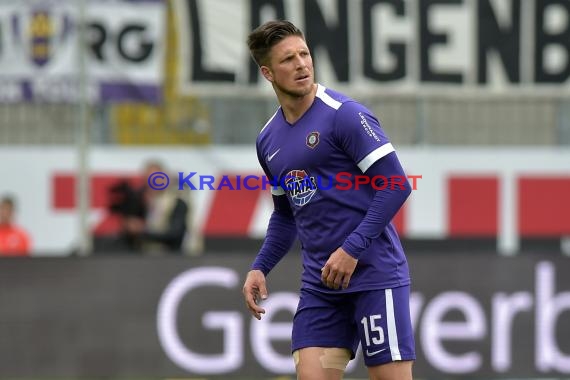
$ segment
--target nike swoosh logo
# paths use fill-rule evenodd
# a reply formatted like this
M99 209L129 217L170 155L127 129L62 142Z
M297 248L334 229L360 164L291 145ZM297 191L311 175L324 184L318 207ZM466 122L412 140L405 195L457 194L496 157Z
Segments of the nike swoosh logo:
M270 155L268 155L267 160L269 163L275 155L280 151L280 148L272 154Z
M385 349L381 349L376 351L369 351L367 350L365 351L367 356L372 356L382 352L386 350L386 348L383 348Z

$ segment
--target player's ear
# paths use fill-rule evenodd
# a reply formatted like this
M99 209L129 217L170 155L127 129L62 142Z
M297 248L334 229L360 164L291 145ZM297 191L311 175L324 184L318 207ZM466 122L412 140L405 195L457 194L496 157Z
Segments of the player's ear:
M273 82L273 76L270 69L266 66L261 66L261 68L260 69L262 74L265 78L267 80L270 82Z

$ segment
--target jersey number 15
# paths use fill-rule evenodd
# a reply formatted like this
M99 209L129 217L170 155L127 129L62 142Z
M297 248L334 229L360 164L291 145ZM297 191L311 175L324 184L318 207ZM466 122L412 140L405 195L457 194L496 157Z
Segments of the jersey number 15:
M371 341L370 338L372 338L372 342L375 346L384 343L385 338L384 337L384 332L381 326L377 325L376 321L381 319L381 315L370 315L372 316L362 318L361 322L363 326L365 335L366 343L367 347L371 345Z

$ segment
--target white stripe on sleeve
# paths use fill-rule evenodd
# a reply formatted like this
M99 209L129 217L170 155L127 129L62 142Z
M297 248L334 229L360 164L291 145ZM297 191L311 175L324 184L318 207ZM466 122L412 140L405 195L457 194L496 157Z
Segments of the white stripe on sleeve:
M357 164L360 169L363 173L378 160L383 157L395 150L391 143L387 143L376 149L370 153L365 157Z

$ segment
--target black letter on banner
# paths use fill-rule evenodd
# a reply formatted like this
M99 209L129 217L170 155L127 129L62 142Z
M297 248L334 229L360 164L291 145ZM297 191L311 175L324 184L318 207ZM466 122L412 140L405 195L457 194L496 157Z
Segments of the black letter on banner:
M420 0L420 42L421 80L428 82L439 82L462 83L462 73L437 73L432 70L429 63L429 49L431 45L446 43L447 41L447 34L438 34L432 33L429 29L428 21L429 19L429 12L432 5L441 4L450 4L461 5L463 0Z
M88 26L89 31L87 34L87 38L94 37L89 39L87 48L92 51L92 52L98 61L104 61L103 52L103 47L107 38L107 33L105 29L102 24L98 23L89 23Z
M267 7L271 7L275 10L275 15L274 19L278 20L282 20L286 19L285 14L285 10L283 0L251 0L250 16L251 26L250 30L253 30L259 26L264 22L269 20L261 20L261 12L263 8ZM249 83L252 84L257 83L259 78L259 68L253 59L251 59L249 69Z
M478 0L478 18L479 22L478 29L478 37L479 41L478 52L478 83L487 83L487 53L492 50L496 50L499 54L504 64L505 70L510 81L514 83L520 82L520 32L521 4L520 0L512 0L511 24L510 28L501 28L493 10L490 0Z
M153 49L153 42L141 42L139 45L139 50L138 54L134 55L130 55L125 51L124 46L124 40L127 35L133 33L138 34L139 37L142 37L144 32L146 28L142 25L128 25L119 34L117 43L118 45L118 50L121 56L125 59L132 62L141 62L147 59L150 55Z
M400 16L405 16L405 5L403 0L364 0L362 8L363 32L364 44L363 48L364 52L364 74L366 77L380 81L387 81L399 79L405 77L406 63L406 58L405 51L406 47L405 43L399 43L389 42L389 51L396 57L396 65L392 70L383 72L375 70L373 63L373 44L372 11L377 4L385 3L389 4L395 9L395 13Z
M188 4L192 34L192 72L191 79L197 81L235 82L235 74L222 71L209 71L203 67L202 62L203 51L202 47L201 34L199 15L197 0L187 0Z
M338 23L336 26L329 28L316 0L304 0L305 10L305 25L307 42L309 47L313 53L320 46L324 45L329 54L330 60L339 82L348 82L349 78L348 39L348 29L347 0L337 0L337 7Z
M536 46L535 55L535 81L539 83L564 83L570 75L570 2L567 0L543 0L536 2L535 21L535 42ZM545 62L545 48L549 45L558 45L566 50L566 67L557 73L550 73L546 71ZM566 28L558 33L554 34L548 33L545 29L545 17L547 7L555 5L560 8L565 8L566 14Z

